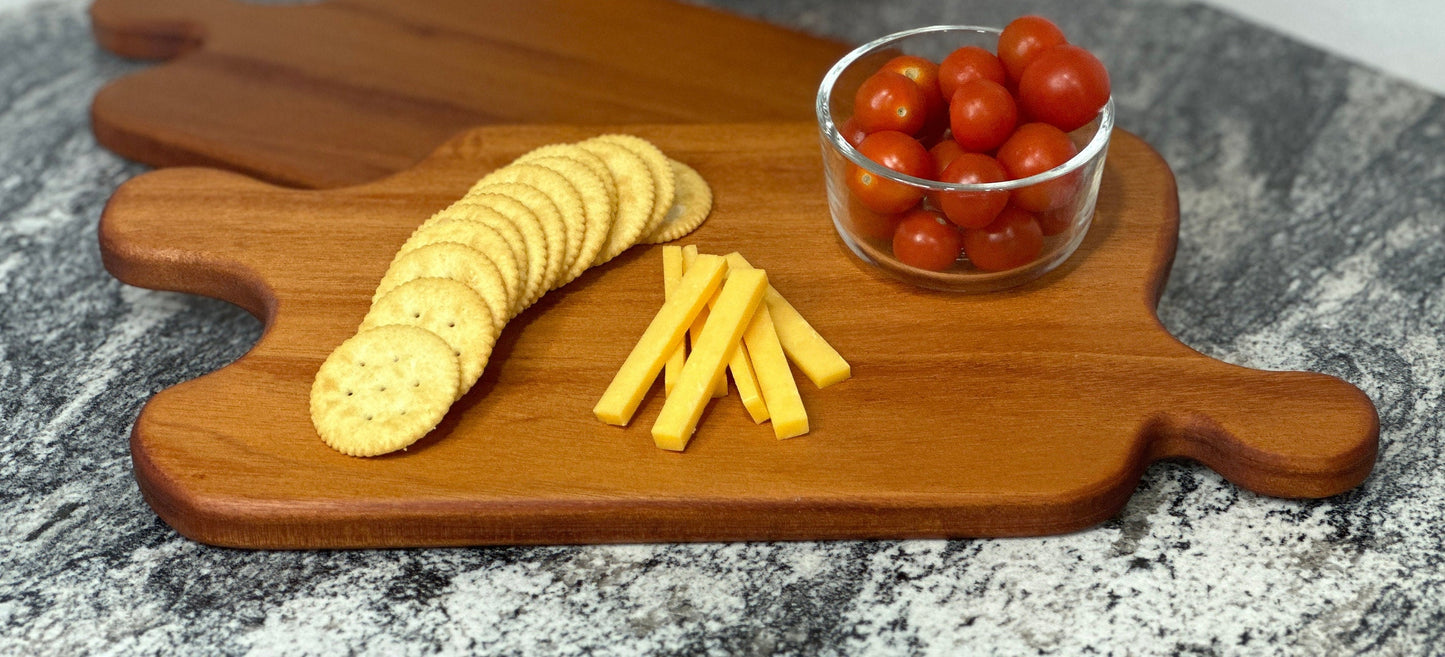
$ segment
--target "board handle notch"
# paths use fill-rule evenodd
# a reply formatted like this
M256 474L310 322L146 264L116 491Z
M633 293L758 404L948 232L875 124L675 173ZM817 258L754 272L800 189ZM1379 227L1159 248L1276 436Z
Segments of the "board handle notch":
M186 194L208 189L253 190L266 185L237 174L210 169L181 167L148 172L124 182L111 196L101 214L97 235L103 266L121 282L138 287L203 295L239 305L268 326L276 314L277 298L274 289L235 246L227 241L227 230L196 221L198 228L178 237L165 230L164 222L156 221L157 213L195 212L209 201L203 196L180 204L157 202L158 197L185 198Z
M1252 370L1219 362L1224 375L1198 384L1194 404L1179 404L1180 411L1157 413L1146 420L1140 430L1143 466L1165 459L1183 459L1199 462L1235 484L1259 494L1288 498L1322 498L1342 493L1361 484L1372 470L1378 451L1379 420L1375 406L1360 389L1336 377L1310 372L1285 372ZM1254 398L1241 405L1241 391L1255 391Z

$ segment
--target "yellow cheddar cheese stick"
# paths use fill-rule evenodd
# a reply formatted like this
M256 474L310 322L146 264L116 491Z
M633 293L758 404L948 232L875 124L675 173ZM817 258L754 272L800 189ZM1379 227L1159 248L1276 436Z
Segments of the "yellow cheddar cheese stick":
M711 399L711 392L717 378L721 376L746 327L761 304L768 280L762 270L747 270L731 274L724 285L711 314L680 375L672 395L668 396L652 430L654 441L659 448L681 452L689 441L705 406ZM699 255L699 266L706 255Z
M675 245L664 245L662 253L663 259L664 299L669 299L673 297L684 272L682 247ZM665 394L671 394L677 377L685 361L686 346L680 343L665 362L664 371L664 388Z
M745 345L741 343L736 347L726 369L731 372L742 402L752 420L756 423L761 423L770 419L770 412L767 406L751 361L749 352Z
M744 345L739 344L728 364L727 370L731 373L741 400L751 419L757 424L768 420L770 415L749 357L747 349ZM718 381L718 388L714 390L713 397L718 398L726 396L728 390L725 376ZM695 320L691 333L695 343L701 329L701 324ZM688 259L688 249L692 249L694 253L692 257L696 257L696 246L690 245L683 249L684 268ZM716 302L716 296L708 303L708 309L699 314L701 320L706 320L707 314Z
M852 375L850 365L802 316L775 288L769 286L765 298L777 335L786 354L818 388L824 388L847 379ZM726 256L731 271L751 269L751 264L738 253L731 253Z
M773 428L776 438L783 439L806 434L809 429L808 418L784 351L776 332L768 306L764 303L755 312L743 335L744 344L750 353L766 405L770 413Z
M702 310L689 329L689 335L691 342L695 345L700 336L703 327L708 317L712 303L710 302L708 307ZM699 253L697 245L685 245L682 249L684 273ZM713 398L721 398L727 395L728 389L726 377L721 377L718 382L713 392Z
M604 422L616 425L626 425L661 370L665 361L682 341L684 333L722 282L726 269L726 261L719 256L701 255L681 279L673 297L665 301L611 382L594 409L595 415ZM687 374L685 365L682 375Z

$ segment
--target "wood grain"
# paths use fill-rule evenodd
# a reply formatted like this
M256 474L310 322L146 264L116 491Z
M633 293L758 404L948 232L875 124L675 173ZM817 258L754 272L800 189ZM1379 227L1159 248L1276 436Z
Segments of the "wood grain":
M214 165L290 186L329 187L370 181L406 168L467 127L496 123L720 122L810 119L815 92L823 74L849 47L714 10L661 0L416 0L332 0L301 6L269 7L228 0L97 0L90 9L94 33L101 46L124 56L174 61L119 79L100 90L92 104L92 126L99 142L122 156L156 166Z
M103 214L99 237L106 267L129 284L215 296L238 303L265 320L265 333L249 354L217 372L163 391L147 404L135 425L131 446L141 490L160 516L186 536L220 545L287 548L580 542L1034 535L1080 530L1114 515L1128 499L1143 469L1160 458L1194 458L1250 491L1289 497L1325 497L1358 485L1373 467L1378 430L1375 408L1357 388L1321 373L1256 371L1212 360L1179 343L1162 328L1153 311L1172 259L1179 220L1173 177L1158 155L1134 136L1116 131L1092 230L1070 262L1040 280L1008 292L967 297L922 291L885 280L850 255L832 232L824 199L815 129L810 123L629 127L704 174L717 192L714 215L688 242L707 252L745 253L853 364L853 379L822 391L799 379L814 429L805 437L780 442L750 420L735 395L712 404L686 453L653 448L648 430L661 405L659 383L627 429L603 425L591 415L592 406L662 300L660 248L637 248L545 298L506 328L484 377L432 434L405 453L370 460L345 457L324 446L308 423L307 390L322 359L355 329L391 255L413 227L490 169L541 143L579 139L609 128L543 126L479 128L449 143L416 167L369 185L320 192L279 189L232 173L184 168L147 173L121 186Z

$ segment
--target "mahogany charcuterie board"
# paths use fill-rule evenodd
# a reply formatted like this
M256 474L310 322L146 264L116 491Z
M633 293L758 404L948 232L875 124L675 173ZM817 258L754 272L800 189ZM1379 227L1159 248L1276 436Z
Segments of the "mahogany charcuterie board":
M503 123L560 123L723 122L810 119L816 89L825 71L850 47L720 11L666 0L331 0L296 6L263 6L236 0L96 0L91 9L93 30L100 45L126 57L173 60L109 83L93 99L92 126L99 143L125 157L155 166L204 165L230 169L289 186L328 187L367 182L410 166L455 134L476 125Z
M265 321L265 333L250 352L221 370L163 391L144 406L130 443L140 489L159 515L187 537L220 545L277 548L543 543L1032 535L1065 532L1097 524L1122 508L1149 463L1172 457L1196 459L1246 489L1284 497L1328 497L1361 483L1373 466L1379 428L1374 406L1356 387L1321 373L1256 371L1212 360L1179 343L1163 329L1153 312L1172 260L1179 223L1173 176L1156 153L1132 134L1115 132L1092 229L1070 262L1034 283L1007 292L967 296L922 291L881 278L851 256L833 233L825 202L815 126L808 124L625 126L701 172L716 191L715 213L701 229L684 240L707 252L742 251L853 364L853 379L820 391L799 377L812 433L782 442L751 422L735 395L713 402L685 453L655 449L648 430L661 405L658 383L627 429L601 424L590 411L662 300L660 249L642 246L551 294L506 327L483 378L433 433L404 453L369 459L345 457L322 444L308 420L308 390L320 361L356 328L393 253L417 224L462 194L477 177L541 143L582 139L606 128L544 126L482 127L450 142L417 166L372 184L326 191L290 190L212 169L180 168L144 174L120 186L103 214L99 237L107 269L133 285L209 295L236 302Z

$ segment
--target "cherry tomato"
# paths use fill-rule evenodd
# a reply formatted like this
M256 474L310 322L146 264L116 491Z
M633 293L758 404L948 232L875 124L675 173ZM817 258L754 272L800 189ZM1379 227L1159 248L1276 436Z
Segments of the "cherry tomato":
M945 104L945 97L941 92L939 84L939 66L922 57L904 55L896 57L883 65L880 69L896 72L912 80L920 89L924 93L926 104L930 111Z
M1053 47L1067 43L1064 34L1057 25L1045 18L1038 16L1029 15L1017 18L1006 26L999 37L998 48L998 56L1010 79L1016 81L1021 79L1030 63L1039 55Z
M1060 45L1039 55L1027 68L1019 84L1019 102L1033 119L1051 124L1066 132L1080 128L1092 120L1108 100L1110 93L1110 81L1104 65L1087 50L1074 45Z
M860 145L867 134L859 127L856 119L851 117L838 127L839 133L847 142L856 148Z
M1004 271L1024 265L1038 258L1042 250L1043 236L1037 221L1033 215L1011 206L1004 209L994 221L982 228L964 230L963 238L963 251L976 268L986 271Z
M934 174L932 157L919 141L906 134L895 131L883 131L869 134L858 148L861 154L885 167L901 173L921 178L932 178ZM875 212L883 214L895 214L907 210L919 202L923 195L923 190L900 182L880 177L861 167L854 165L850 170L847 182L850 189L862 204Z
M949 220L960 227L969 228L980 228L992 222L1008 203L1010 195L1008 191L992 192L948 192L938 194L937 203ZM971 184L1008 181L1008 174L994 158L979 153L965 153L958 156L938 177L943 182Z
M926 114L924 125L916 134L926 143L931 143L936 140L948 126L948 107L946 97L940 92L938 72L938 65L922 57L904 55L896 57L883 65L879 70L889 70L903 75L913 81L924 92Z
M967 82L958 88L950 102L950 124L953 138L967 151L980 152L993 151L1006 141L1013 132L1017 122L1018 110L1013 98L1003 86L990 80L977 79Z
M925 94L920 87L904 75L888 70L880 70L865 80L856 92L854 115L859 127L869 134L892 129L910 135L917 134L924 125L927 111Z
M884 214L875 212L862 204L856 197L849 195L848 220L854 234L860 236L890 244L895 230L905 214Z
M936 111L930 110L924 125L916 135L927 148L935 145L943 140L949 127L949 109L946 102L940 104Z
M1068 161L1078 153L1077 147L1062 130L1046 123L1029 123L1020 126L998 150L997 159L1013 179L1025 178L1054 168ZM1022 209L1031 212L1044 212L1072 201L1080 179L1076 171L1055 179L1013 191L1011 202Z
M997 56L985 49L975 46L964 46L950 53L940 64L938 70L938 82L943 99L951 99L959 86L972 80L981 78L991 80L1000 84L1006 84L1005 68Z
M1073 222L1075 209L1071 203L1062 207L1052 209L1038 214L1037 219L1043 235L1047 237L1057 235L1067 230Z
M930 149L930 153L933 158L936 172L943 172L954 159L965 152L957 142L950 138L940 141Z
M949 268L957 259L963 247L962 237L957 229L938 212L920 208L910 212L902 218L895 231L892 244L894 256L900 261L910 266L931 271L941 271Z

